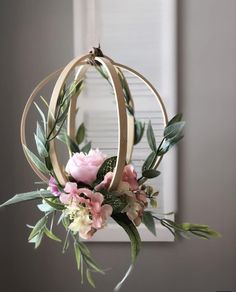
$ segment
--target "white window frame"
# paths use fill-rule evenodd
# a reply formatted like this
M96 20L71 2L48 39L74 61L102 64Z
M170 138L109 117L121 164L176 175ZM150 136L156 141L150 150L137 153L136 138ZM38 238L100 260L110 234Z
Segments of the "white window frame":
M164 99L169 118L176 113L177 107L176 57L176 42L177 4L175 0L162 0L169 15L164 21L165 32L165 36L162 40L162 45L168 48L166 53L163 57L163 64L167 69L165 81L168 85L164 86L167 90L161 94L168 97ZM95 0L73 0L74 26L74 55L76 56L87 53L90 48L97 45L99 41L96 39L97 25L95 15L98 17L99 11L98 0L95 4ZM176 149L173 149L165 156L161 163L163 164L164 170L162 174L163 178L163 192L160 196L164 196L163 201L163 213L167 214L171 212L176 213L177 205L177 154ZM107 227L96 233L92 240L92 241L103 242L123 242L129 240L125 232L115 223L109 223ZM144 241L160 241L169 242L174 241L174 236L164 227L158 222L156 224L157 236L152 235L142 223L138 228L143 242ZM174 214L169 215L164 215L164 217L174 221Z

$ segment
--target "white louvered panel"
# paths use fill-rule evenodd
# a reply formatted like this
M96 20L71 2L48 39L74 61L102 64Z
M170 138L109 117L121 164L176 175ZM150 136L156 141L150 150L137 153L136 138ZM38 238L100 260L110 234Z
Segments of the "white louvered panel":
M100 42L103 52L117 62L124 64L136 70L145 76L158 90L162 96L170 116L176 113L176 33L176 0L128 0L85 0L74 0L74 34L75 56L86 53ZM87 130L87 138L93 142L93 147L98 147L109 156L116 155L117 147L117 128L115 100L111 89L106 80L102 79L95 70L88 70L85 91L80 100L78 105L80 109L78 124L84 119ZM163 131L163 119L159 107L150 91L139 79L124 71L130 87L135 104L136 118L146 123L151 119L158 145L161 140ZM149 182L160 190L159 205L158 212L167 213L175 210L176 186L176 152L172 150L163 160L159 168L163 175ZM144 160L150 152L145 136L138 145L134 147L133 158L133 163L139 174ZM117 240L115 225L110 229L106 229L98 234L95 240ZM158 241L170 241L174 238L167 232L163 233L163 229L158 227ZM144 240L155 241L153 237L141 227L141 235Z

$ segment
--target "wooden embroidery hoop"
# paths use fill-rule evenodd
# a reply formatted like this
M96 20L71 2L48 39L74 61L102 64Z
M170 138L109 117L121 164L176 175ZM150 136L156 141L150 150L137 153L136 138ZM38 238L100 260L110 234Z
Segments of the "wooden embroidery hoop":
M118 74L118 69L124 70L135 76L145 84L153 94L159 104L163 116L164 126L166 126L168 119L166 109L162 99L160 95L154 87L146 78L136 71L124 65L115 62L106 56L98 56L94 53L90 53L74 59L64 68L56 71L49 75L36 86L29 98L24 109L21 121L21 144L27 147L26 136L26 129L25 131L27 116L30 108L36 96L45 85L59 75L53 90L49 105L47 124L47 131L50 132L53 124L53 117L55 114L57 101L60 93L69 75L75 68L79 66L79 70L75 77L75 80L79 80L84 78L89 66L93 66L91 63L91 58L96 62L100 64L105 68L111 82L114 91L116 102L118 125L118 140L117 159L113 177L110 187L110 190L115 190L120 182L125 164L131 160L134 140L134 117L126 111L125 99L121 83ZM55 142L55 138L49 142L49 153L54 172L61 185L65 185L68 180L66 174L59 162ZM67 132L70 137L75 137L76 129L75 125L77 96L76 95L72 97L70 107L68 114L67 127ZM43 181L48 182L48 178L36 167L30 159L24 147L23 147L26 158L33 170ZM161 161L162 157L157 157L153 167L153 170L157 168ZM143 183L147 179L142 179L141 183ZM132 98L131 99L131 104L134 105Z

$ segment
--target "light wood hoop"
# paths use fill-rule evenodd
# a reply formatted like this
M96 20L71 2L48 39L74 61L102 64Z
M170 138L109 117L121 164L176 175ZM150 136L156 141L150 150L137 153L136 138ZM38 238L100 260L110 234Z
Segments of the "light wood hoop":
M115 68L111 62L107 59L103 57L96 57L95 60L102 64L105 68L111 80L113 87L115 95L117 107L117 113L119 130L118 134L119 140L118 144L117 159L116 166L114 170L114 175L110 186L110 190L116 189L121 179L125 163L127 148L127 120L124 96L121 84ZM85 55L71 61L63 70L60 75L54 87L49 106L49 112L52 113L48 115L48 132L52 131L54 120L53 116L55 116L57 101L59 95L64 84L70 73L75 67L80 65L82 61L89 60L90 55ZM67 179L65 174L58 160L54 139L49 142L49 148L51 161L53 168L55 174L61 185L65 185Z
M110 190L115 190L120 182L125 164L130 162L132 154L134 138L134 117L126 111L124 93L118 75L117 68L125 70L134 75L146 84L146 85L153 94L160 106L164 122L164 126L166 126L168 122L167 112L163 101L159 93L149 81L142 75L133 69L121 64L116 63L107 57L95 57L95 60L104 66L111 81L114 90L116 101L118 124L118 141L117 160L113 178L110 186ZM25 128L28 112L35 98L39 92L44 86L59 74L60 75L55 84L49 104L47 126L47 132L51 131L53 124L56 110L57 100L62 88L66 81L69 75L76 66L80 66L78 73L76 75L75 80L79 80L84 77L90 65L88 61L92 54L88 54L74 59L63 69L60 69L50 74L37 85L31 94L25 106L22 116L20 129L21 143L27 147ZM59 164L54 138L49 143L49 152L54 172L61 185L65 185L68 180L62 166ZM78 96L76 95L72 97L68 115L67 131L69 136L74 138L76 131L75 126L76 104ZM35 166L28 156L23 146L24 153L28 162L34 171L43 181L48 182L48 178ZM158 156L155 162L153 168L156 169L163 158ZM145 182L145 177L139 183L141 184ZM131 97L131 105L134 106L133 101Z
M127 145L126 164L130 163L132 156L134 140L134 116L130 114L127 109ZM70 137L75 138L76 134L76 110L77 100L78 96L75 96L71 101L68 116L67 132ZM80 67L75 77L75 80L80 80L84 75L87 71L89 67L89 65L85 65ZM134 103L131 95L130 105L134 108ZM106 57L109 61L113 64L113 62L110 58Z

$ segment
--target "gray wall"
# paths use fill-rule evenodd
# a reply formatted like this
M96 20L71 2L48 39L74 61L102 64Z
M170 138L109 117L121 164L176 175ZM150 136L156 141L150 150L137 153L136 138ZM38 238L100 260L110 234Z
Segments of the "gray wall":
M235 127L236 123L236 0L180 0L179 5L179 87L180 109L184 113L187 123L186 136L180 147L179 180L179 220L206 223L221 231L224 237L220 240L202 241L197 239L176 241L175 243L144 243L135 270L130 277L123 291L198 292L236 290L235 270L236 266L235 243L236 236L235 232L236 214L235 196L236 182L236 157L234 151L236 147ZM54 0L47 1L23 0L19 1L2 0L0 5L1 55L1 153L1 201L6 200L12 193L30 190L34 187L32 182L35 178L24 159L19 142L19 126L20 116L28 95L38 80L50 72L69 61L72 56L72 1ZM93 291L88 287L79 288L79 276L75 268L72 252L61 256L59 244L49 242L36 251L25 242L28 232L24 223L32 223L39 214L35 214L34 204L29 204L0 210L0 275L1 291L7 292L18 291L30 292L55 291ZM98 291L112 291L112 287L122 276L129 263L129 246L124 243L112 244L90 244L95 256L105 267L113 267L105 277L96 277Z

